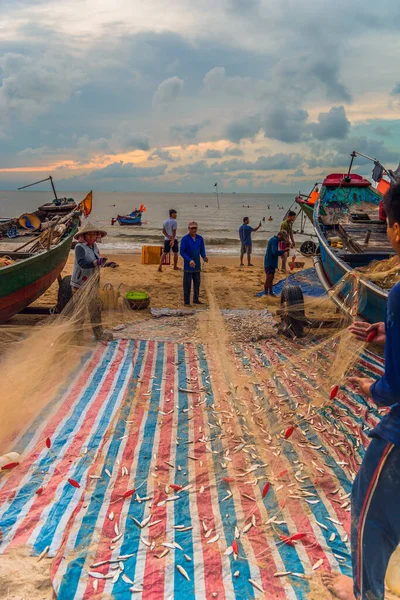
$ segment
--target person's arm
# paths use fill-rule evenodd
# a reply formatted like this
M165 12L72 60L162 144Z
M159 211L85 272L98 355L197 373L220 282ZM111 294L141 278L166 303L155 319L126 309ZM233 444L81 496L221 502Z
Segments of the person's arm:
M208 258L206 255L206 251L205 247L204 238L201 239L200 253L201 257L202 257L204 262L208 262Z
M185 240L185 238L182 238L180 245L180 254L182 258L186 261L190 263L192 260L192 259L187 252L188 248L187 249L187 244Z
M164 235L166 238L171 239L170 236L166 231L164 227L163 227L162 231Z
M258 231L261 227L262 224L260 220L258 227L257 225L257 227L253 229L253 233L254 232Z
M172 230L172 235L170 239L170 242L171 246L172 246L174 242L176 237L177 230L176 228Z
M240 226L239 231L239 238L242 244L243 244L242 232L242 228Z

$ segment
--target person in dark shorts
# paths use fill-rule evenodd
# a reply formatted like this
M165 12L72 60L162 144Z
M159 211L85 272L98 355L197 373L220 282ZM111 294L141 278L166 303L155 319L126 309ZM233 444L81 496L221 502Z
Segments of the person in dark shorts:
M176 220L177 216L177 211L174 209L169 209L169 219L164 221L162 231L164 235L164 248L162 253L158 270L161 272L163 262L166 256L170 254L171 250L172 250L174 257L173 259L174 263L174 270L180 270L178 266L179 250L179 245L177 237L176 238L178 225Z
M278 257L289 252L289 249L279 250L279 246L280 242L288 242L288 237L285 231L281 230L267 242L268 243L264 259L264 268L266 275L266 279L264 287L265 295L276 296L273 292L273 283L275 272L278 266Z
M252 232L256 232L261 226L261 220L257 228L252 228L249 224L249 217L243 217L243 223L239 229L239 235L241 243L240 260L240 266L244 266L243 262L243 258L246 253L247 257L248 266L254 266L251 264L252 242L251 236Z

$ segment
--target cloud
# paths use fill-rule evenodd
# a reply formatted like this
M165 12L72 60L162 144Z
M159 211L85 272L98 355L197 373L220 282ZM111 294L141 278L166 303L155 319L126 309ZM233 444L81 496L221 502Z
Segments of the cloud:
M243 150L239 149L241 148L236 148L234 147L232 148L226 148L224 152L225 155L234 156L243 156L244 154Z
M236 159L222 161L209 164L204 160L197 161L191 164L176 167L170 172L181 174L195 174L216 173L235 172L240 170L247 171L260 171L283 170L287 170L298 167L303 161L302 157L297 154L284 154L278 153L278 154L267 156L261 156L255 161L247 161Z
M206 151L204 156L207 158L222 158L223 156L223 152L217 150L211 149L209 149Z
M178 77L174 76L165 80L159 84L156 92L153 97L153 106L155 107L164 105L172 102L177 99L182 92L184 85L184 81Z
M223 135L229 140L235 143L237 143L244 139L254 139L254 138L260 130L262 125L261 116L259 115L255 115L246 117L238 121L228 124Z
M178 124L171 126L169 131L171 138L180 141L184 143L191 142L195 141L200 130L201 130L211 123L209 120L205 120L199 123L187 124L182 125Z
M342 139L346 137L350 129L350 123L346 116L345 110L343 106L336 107L332 107L328 112L318 114L318 123L311 123L309 126L309 130L314 137L319 140L326 140L335 138L338 139Z
M308 115L307 111L300 109L295 109L293 110L282 107L280 108L275 108L268 112L267 112L263 126L265 135L265 137L276 139L283 142L291 143L300 141L303 136Z
M63 54L54 47L53 52L46 52L38 57L33 57L11 52L5 53L0 59L0 66L2 79L0 90L0 106L3 111L9 112L26 121L45 113L55 104L68 102L85 80L85 73L77 59L67 53Z
M149 160L153 160L157 159L164 160L169 162L173 162L176 160L175 159L172 154L168 150L162 149L156 149L150 154L148 158Z
M398 82L394 87L392 90L391 94L393 95L397 95L400 94L400 82Z
M373 133L381 137L390 137L392 134L391 130L387 127L382 126L378 126L373 129Z
M303 169L301 167L293 172L293 177L302 177L306 176L306 175Z

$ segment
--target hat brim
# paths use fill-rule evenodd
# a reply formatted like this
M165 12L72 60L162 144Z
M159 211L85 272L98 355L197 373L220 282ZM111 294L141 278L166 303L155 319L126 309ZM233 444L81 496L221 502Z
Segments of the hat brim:
M91 230L79 231L74 235L74 239L78 239L80 237L78 236L84 235L88 233L95 233L95 232L99 233L102 238L106 236L107 236L107 232L104 230L98 229L95 229Z

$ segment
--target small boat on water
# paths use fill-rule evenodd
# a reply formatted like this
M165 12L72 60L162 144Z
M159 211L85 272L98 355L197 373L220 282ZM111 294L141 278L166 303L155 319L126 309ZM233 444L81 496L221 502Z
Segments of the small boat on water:
M119 215L111 220L111 225L114 225L117 221L121 225L142 225L142 214L147 211L145 207L142 203L138 209L134 209L130 214L126 215Z

